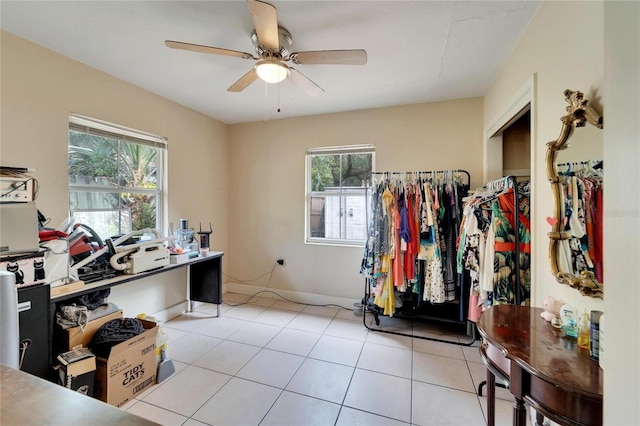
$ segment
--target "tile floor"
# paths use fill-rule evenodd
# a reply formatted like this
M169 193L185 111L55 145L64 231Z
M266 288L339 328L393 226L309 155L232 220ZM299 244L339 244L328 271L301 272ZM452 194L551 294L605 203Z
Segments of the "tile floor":
M355 316L352 310L296 304L281 300L260 298L241 306L229 306L246 300L248 296L225 293L221 318L217 318L215 305L199 304L195 310L165 323L163 327L169 336L168 354L176 368L176 373L160 384L154 386L123 408L132 413L164 425L413 425L486 425L486 397L477 397L477 384L485 379L486 371L478 353L479 342L467 347L371 331L364 326L361 316ZM412 325L398 319L382 317L380 328L405 328L404 332L447 340L470 340L465 334L460 335L438 323ZM507 390L497 389L497 424L511 424L512 401Z

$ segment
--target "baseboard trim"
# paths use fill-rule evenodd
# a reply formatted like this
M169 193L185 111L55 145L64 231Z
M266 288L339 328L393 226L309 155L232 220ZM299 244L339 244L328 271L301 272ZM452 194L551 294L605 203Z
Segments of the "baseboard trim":
M165 309L154 314L153 315L158 321L162 322L166 322L181 315L187 311L188 304L187 300L179 303L166 308Z
M262 293L259 297L278 299L282 299L279 295L294 302L315 305L335 305L340 306L346 309L353 309L353 304L361 302L361 300L308 293L277 289L266 289L271 292ZM227 282L227 292L248 295L253 295L263 290L265 290L264 287L260 287L237 283Z

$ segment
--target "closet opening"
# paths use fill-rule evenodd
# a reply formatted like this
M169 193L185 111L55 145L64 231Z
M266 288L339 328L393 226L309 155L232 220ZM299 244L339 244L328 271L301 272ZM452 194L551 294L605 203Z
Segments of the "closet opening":
M531 130L530 109L527 105L527 110L502 132L502 145L503 157L502 162L503 176L513 175L520 181L530 180L531 160Z

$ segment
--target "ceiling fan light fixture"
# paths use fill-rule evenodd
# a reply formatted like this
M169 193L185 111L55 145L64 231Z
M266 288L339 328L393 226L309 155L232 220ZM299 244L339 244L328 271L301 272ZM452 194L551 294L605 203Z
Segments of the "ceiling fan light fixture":
M288 77L290 71L288 66L276 60L270 59L266 59L258 62L255 66L255 70L259 78L268 83L278 83L282 81Z

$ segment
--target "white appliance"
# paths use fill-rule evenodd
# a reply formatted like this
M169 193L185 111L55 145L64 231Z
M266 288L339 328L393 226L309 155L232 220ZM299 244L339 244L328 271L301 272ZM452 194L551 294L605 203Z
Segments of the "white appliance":
M15 369L19 369L19 330L17 289L15 285L15 274L5 271L0 271L0 363Z
M36 206L34 202L22 202L12 203L2 202L0 205L0 255L39 251L38 215Z

